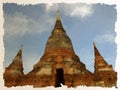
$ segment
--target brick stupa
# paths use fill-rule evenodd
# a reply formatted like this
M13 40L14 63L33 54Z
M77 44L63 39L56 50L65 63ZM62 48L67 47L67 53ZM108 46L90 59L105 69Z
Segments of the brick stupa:
M96 83L97 86L104 86L102 87L108 86L108 87L112 86L116 86L117 76L117 74L113 69L112 65L109 65L104 59L101 55L96 47L95 43L93 43L94 47L95 62L94 69L95 67L94 75L94 79Z
M62 25L60 17L59 12L57 12L55 25L50 37L49 37L47 42L46 45L45 51L43 55L38 62L38 63L35 64L32 71L25 75L23 74L22 57L22 50L21 48L13 61L11 65L6 68L4 74L5 86L9 87L14 86L20 86L29 85L33 85L33 87L39 87L52 86L59 87L62 85L60 84L66 85L69 87L74 87L82 85L89 86L96 86L109 87L116 86L117 77L117 73L113 70L112 65L108 65L102 57L94 44L95 60L95 72L93 73L86 69L85 64L82 63L79 58L75 53L70 39L66 33Z
M9 86L7 87L12 86L16 86L20 84L21 80L21 79L24 75L23 70L22 55L22 44L17 54L13 60L13 62L5 69L4 76L5 82L5 86Z

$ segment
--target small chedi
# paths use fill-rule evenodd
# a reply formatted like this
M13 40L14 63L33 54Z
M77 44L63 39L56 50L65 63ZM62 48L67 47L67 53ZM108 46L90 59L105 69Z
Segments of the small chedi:
M114 71L111 64L110 66L104 59L99 52L95 44L96 43L93 43L94 49L94 55L95 57L94 62L95 60L94 69L95 69L93 73L86 69L85 64L82 63L79 58L75 53L70 39L66 33L66 32L63 27L61 22L59 13L57 12L55 25L50 37L48 39L46 46L45 51L43 55L38 62L34 65L33 70L31 70L28 74L24 74L23 72L22 55L22 46L19 50L13 61L9 66L5 68L4 76L5 86L9 87L16 86L20 86L31 85L34 87L39 87L52 86L59 87L62 85L60 84L66 85L69 87L74 87L82 85L87 86L94 86L109 87L116 86L117 78L117 72Z

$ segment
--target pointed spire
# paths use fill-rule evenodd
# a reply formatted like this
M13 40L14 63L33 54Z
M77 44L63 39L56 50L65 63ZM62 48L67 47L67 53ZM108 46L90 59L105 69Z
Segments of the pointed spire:
M22 49L23 45L21 45L18 52L13 60L13 61L10 65L9 67L11 68L14 67L21 69L19 70L23 70L22 55Z
M57 10L56 15L56 20L54 28L52 32L52 34L57 31L59 30L60 31L65 32L65 31L62 25L62 22L61 22L59 10Z
M94 50L94 55L97 56L101 56L96 46L95 42L93 42Z
M17 54L13 60L13 61L9 66L5 68L5 71L3 75L4 75L5 85L6 86L11 87L12 86L16 86L18 83L18 81L19 83L24 75L23 70L22 56L22 49L23 45L21 45Z
M95 72L102 71L102 70L105 71L103 70L109 67L109 66L102 56L101 55L96 47L96 45L97 44L93 43L94 47L94 51L95 59L95 67L94 65L95 69Z
M23 46L22 43L19 49L19 51L22 50Z
M56 20L60 20L60 17L59 10L57 10L56 15Z
M22 44L19 48L19 50L17 54L18 55L16 55L14 60L19 61L22 63L22 50L23 46ZM19 59L15 59L18 57L19 57Z

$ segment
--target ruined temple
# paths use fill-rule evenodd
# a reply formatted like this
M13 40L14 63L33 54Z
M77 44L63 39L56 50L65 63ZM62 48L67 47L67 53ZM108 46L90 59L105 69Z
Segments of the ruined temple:
M13 61L9 66L5 68L4 76L5 86L9 87L14 86L18 86L31 85L34 87L39 87L52 86L59 87L62 85L60 84L66 85L69 87L74 87L82 85L89 86L96 86L109 87L116 86L117 78L117 72L114 71L111 64L110 66L101 55L96 47L95 43L93 44L94 48L95 62L94 69L95 69L94 73L93 73L86 69L86 68L85 64L81 62L80 58L75 54L72 43L70 39L66 33L65 29L63 28L59 13L57 12L55 25L51 33L51 35L48 39L46 45L46 47L43 55L38 62L34 65L32 70L29 73L25 74L23 73L22 54L22 45L18 52Z

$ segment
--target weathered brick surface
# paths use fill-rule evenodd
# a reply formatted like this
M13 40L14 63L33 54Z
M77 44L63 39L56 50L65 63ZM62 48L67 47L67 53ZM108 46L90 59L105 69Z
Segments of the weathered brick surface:
M95 44L94 42L94 47L95 61L95 67L94 65L95 69L94 76L95 83L96 81L95 85L100 86L107 87L116 86L117 76L117 72L114 71L112 67L112 65L110 65L106 62L97 49Z

